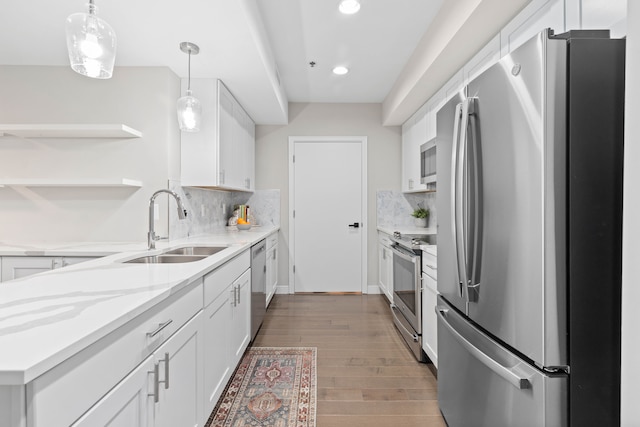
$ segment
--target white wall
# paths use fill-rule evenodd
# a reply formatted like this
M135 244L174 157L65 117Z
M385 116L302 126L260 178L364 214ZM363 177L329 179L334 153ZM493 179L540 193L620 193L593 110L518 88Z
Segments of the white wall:
M145 241L148 224L147 206L150 195L157 189L167 187L167 179L180 179L180 156L179 135L175 115L175 102L180 93L178 77L166 67L117 67L111 80L97 80L80 76L67 67L0 66L0 123L126 124L142 132L144 137L133 139L22 139L14 137L0 137L0 178L54 178L78 180L96 178L128 178L143 181L142 189L116 188L0 188L0 242ZM163 206L157 227L164 236L167 232L166 195L157 199Z
M637 77L640 72L640 3L636 1L628 1L627 32L626 110L624 185L623 236L622 335L622 384L621 427L631 427L640 426L640 411L638 407L640 396L640 337L638 330L640 323L640 311L637 306L640 296L640 190L640 122L636 119L640 114L640 82Z
M359 104L289 103L289 124L284 126L256 126L256 182L259 189L279 189L281 197L280 242L281 253L289 253L289 244L288 155L288 136L368 136L368 206L367 213L369 224L365 224L368 239L367 258L368 267L367 280L369 285L377 285L377 242L376 219L376 190L400 190L401 168L401 128L398 126L382 127L382 104ZM279 263L279 285L283 286L288 285L288 258L281 255Z

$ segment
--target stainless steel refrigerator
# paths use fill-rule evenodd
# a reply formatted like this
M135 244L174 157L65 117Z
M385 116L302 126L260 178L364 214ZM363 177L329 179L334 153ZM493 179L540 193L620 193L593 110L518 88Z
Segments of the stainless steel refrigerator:
M610 39L607 31L573 31L558 35L547 29L508 55L472 81L437 112L438 306L438 401L449 427L588 426L619 426L621 238L625 41Z

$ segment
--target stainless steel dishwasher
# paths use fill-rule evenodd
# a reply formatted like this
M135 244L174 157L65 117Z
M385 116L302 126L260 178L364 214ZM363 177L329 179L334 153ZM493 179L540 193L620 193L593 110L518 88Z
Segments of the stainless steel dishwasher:
M263 321L266 311L266 240L263 240L251 247L251 340L253 341Z

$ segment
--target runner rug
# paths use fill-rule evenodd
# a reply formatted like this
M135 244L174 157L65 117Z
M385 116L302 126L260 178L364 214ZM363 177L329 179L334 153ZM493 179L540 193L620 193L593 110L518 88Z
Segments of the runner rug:
M248 349L207 423L205 427L315 427L316 409L316 348L290 347L255 347Z

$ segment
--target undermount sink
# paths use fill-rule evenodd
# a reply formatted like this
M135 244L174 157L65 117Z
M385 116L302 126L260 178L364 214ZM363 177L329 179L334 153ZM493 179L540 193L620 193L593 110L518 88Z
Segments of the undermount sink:
M196 246L191 246L189 247L184 247L171 250L164 252L166 254L189 255L200 256L209 256L217 253L228 248L226 246L220 247Z
M206 255L170 255L160 254L162 255L148 256L144 256L136 258L130 260L125 262L126 263L158 264L173 263L185 263L198 261L203 259L207 257Z

